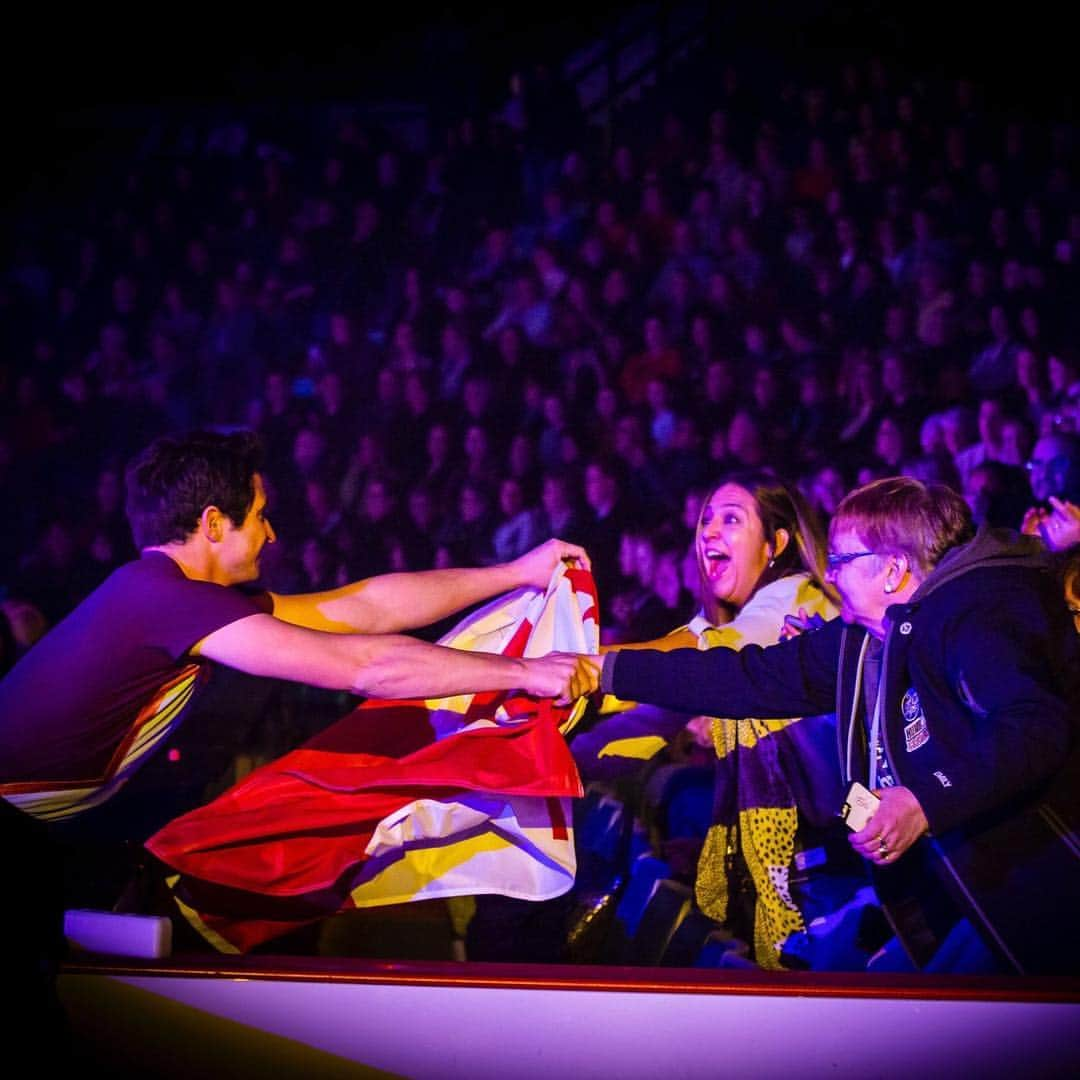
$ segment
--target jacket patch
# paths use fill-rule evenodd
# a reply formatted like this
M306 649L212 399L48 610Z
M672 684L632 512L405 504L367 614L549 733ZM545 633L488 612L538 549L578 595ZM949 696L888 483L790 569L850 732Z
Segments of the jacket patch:
M952 788L952 781L941 771L936 771L932 774L936 777L941 784L943 788Z
M901 710L904 722L904 734L906 751L910 753L920 748L928 742L930 738L926 719L921 707L917 691L913 688L909 688L902 698L901 705Z

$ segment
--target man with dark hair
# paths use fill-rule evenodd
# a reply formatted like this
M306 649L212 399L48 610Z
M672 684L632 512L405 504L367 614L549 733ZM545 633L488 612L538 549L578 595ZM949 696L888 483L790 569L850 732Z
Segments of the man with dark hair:
M926 970L1076 974L1080 958L1075 912L1080 906L1080 861L1073 838L1080 820L1076 716L1068 672L1076 664L1075 636L1068 632L1061 595L1039 541L997 529L973 534L970 510L950 488L897 477L876 481L845 497L830 525L829 577L842 599L841 617L821 629L765 649L609 653L603 660L601 688L621 698L697 714L743 717L838 712L840 763L845 781L870 788L871 817L850 834L851 846L873 866L876 888L911 964ZM898 950L888 949L881 960L896 965Z
M518 688L541 697L567 694L578 661L568 656L520 659L443 648L398 633L435 622L474 603L521 586L544 587L561 559L588 560L582 548L553 539L510 563L479 569L457 569L384 575L326 592L289 596L241 589L258 578L261 549L276 538L269 520L256 440L251 434L203 434L157 439L128 469L128 513L141 558L123 566L29 651L0 683L0 794L28 813L51 822L69 822L104 804L171 738L212 661L252 674L372 696L402 698ZM143 831L133 822L131 839Z

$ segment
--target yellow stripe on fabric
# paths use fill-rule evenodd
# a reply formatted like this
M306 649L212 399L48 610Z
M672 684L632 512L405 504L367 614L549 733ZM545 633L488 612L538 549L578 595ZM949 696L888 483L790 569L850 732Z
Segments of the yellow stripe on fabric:
M566 718L559 726L559 731L564 737L570 733L577 725L585 713L589 700L583 697L577 699L574 703L569 714Z
M718 647L726 647L739 650L745 642L744 636L740 630L730 625L728 626L706 628L701 635L705 648L710 649Z
M659 736L647 735L613 740L602 747L597 755L598 758L609 757L618 757L641 760L649 760L666 747L668 741Z
M711 731L715 750L719 758L724 758L734 750L736 745L751 750L764 738L781 731L800 718L766 719L750 718L743 720L720 719L714 718L711 725Z
M194 690L198 672L196 667L190 676L164 694L156 712L150 714L139 727L136 737L113 772L99 782L73 788L46 789L9 795L8 800L25 812L43 820L65 820L103 803L125 782L132 766L141 760L168 734L178 716L190 699Z
M599 707L599 711L601 715L607 715L619 712L628 711L637 707L637 703L632 701L625 701L616 697L611 694L605 694L602 698Z
M174 893L173 899L181 913L191 926L212 946L221 953L233 955L240 955L240 950L208 926L194 909L183 903ZM180 879L179 875L174 875L166 878L166 884L171 892Z
M74 814L76 808L93 805L90 801L101 788L83 788L73 791L50 791L4 795L5 799L27 814L43 820L58 820Z
M350 895L357 908L381 906L413 900L429 885L445 877L449 872L480 854L502 851L516 847L509 839L492 830L486 830L474 836L464 838L444 847L420 847L407 850L402 857L373 879L355 888Z
M194 689L197 675L193 673L185 682L166 695L160 703L157 710L141 725L137 736L122 760L121 767L139 756L147 745L160 740L167 732L168 728L191 699Z

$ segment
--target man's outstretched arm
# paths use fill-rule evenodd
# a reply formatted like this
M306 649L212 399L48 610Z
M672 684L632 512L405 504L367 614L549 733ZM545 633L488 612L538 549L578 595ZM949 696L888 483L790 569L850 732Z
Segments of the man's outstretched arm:
M324 592L289 596L272 593L274 617L287 623L336 634L388 634L426 626L483 600L525 585L544 588L561 560L575 558L588 569L590 563L583 548L553 538L512 562L481 568L457 568L382 575Z
M254 675L297 681L329 689L346 690L359 695L386 698L438 697L481 691L519 689L536 696L570 700L586 690L593 677L585 671L587 661L574 655L554 653L542 658L524 659L446 648L406 636L328 633L295 626L268 614L256 614L236 621L206 636L191 652Z

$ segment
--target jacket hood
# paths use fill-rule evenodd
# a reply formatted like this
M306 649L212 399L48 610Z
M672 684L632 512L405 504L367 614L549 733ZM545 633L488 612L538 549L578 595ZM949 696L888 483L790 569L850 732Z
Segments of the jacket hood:
M1022 566L1032 569L1046 569L1049 564L1049 557L1041 540L1010 529L1000 528L981 528L972 540L947 552L911 598L912 604L921 601L937 588L973 570L1009 566Z

